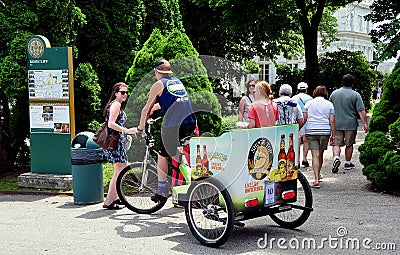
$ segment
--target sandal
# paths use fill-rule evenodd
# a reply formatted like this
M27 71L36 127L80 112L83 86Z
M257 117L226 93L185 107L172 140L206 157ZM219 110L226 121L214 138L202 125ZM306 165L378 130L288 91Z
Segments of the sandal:
M124 205L124 203L119 199L115 200L115 202L114 200L115 204L120 205Z
M321 188L320 187L320 185L318 184L314 184L310 187L317 189Z
M107 205L103 204L103 208L109 210L119 210L124 208L124 207L117 204L117 200L115 201L114 201L109 205Z

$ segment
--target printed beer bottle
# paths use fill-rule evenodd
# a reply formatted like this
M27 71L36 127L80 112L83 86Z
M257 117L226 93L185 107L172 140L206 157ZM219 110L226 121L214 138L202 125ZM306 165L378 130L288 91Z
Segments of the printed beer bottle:
M206 145L203 145L203 157L202 162L203 172L203 176L209 176L209 163L206 150Z
M280 151L278 155L278 168L279 178L275 178L275 181L279 181L284 179L286 178L287 170L287 156L285 150L285 134L281 134L280 149Z
M289 140L289 147L287 155L287 173L290 178L296 170L295 161L295 153L293 147L293 133L290 133Z
M196 179L202 176L202 160L200 154L200 144L197 144L196 158L196 162L195 169L192 170L192 179Z

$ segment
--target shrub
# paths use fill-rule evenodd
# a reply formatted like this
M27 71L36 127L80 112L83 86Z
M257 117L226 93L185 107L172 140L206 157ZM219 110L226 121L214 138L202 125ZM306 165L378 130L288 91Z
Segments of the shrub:
M396 120L398 116L395 118L394 116L393 107L391 107L391 102L385 99L382 99L379 103L375 105L371 120L370 119L369 128L370 132L379 131L387 132L389 124L394 122Z
M216 136L220 135L221 129L221 107L216 96L213 93L213 89L207 75L207 71L199 58L199 55L187 36L179 30L175 29L165 36L157 29L155 29L143 46L141 50L137 52L133 63L127 74L126 79L131 94L127 103L126 112L128 116L128 121L127 126L137 126L140 116L142 108L147 101L149 91L152 85L156 80L154 75L153 66L156 60L165 59L169 60L172 66L173 75L181 80L190 96L192 104L201 133L205 132L209 132ZM133 155L128 157L130 160L142 157L142 148L138 145L138 141L133 140ZM160 139L160 123L155 125L153 129L156 140L156 146L158 147ZM154 113L158 116L161 113Z
M375 105L369 128L369 132L366 137L364 143L359 147L360 155L360 161L364 166L363 173L378 189L388 191L393 191L400 188L400 157L399 153L400 133L400 120L399 116L400 108L400 103L398 99L400 96L400 62L398 62L394 70L387 80L386 85L381 101Z
M391 150L392 146L390 142L386 136L384 132L376 131L377 132L368 133L363 144L359 146L360 155L359 157L360 163L366 166L372 164L376 164L378 160L385 155L387 151Z
M395 144L395 145L398 149L400 146L400 117L399 119L390 125L389 126L389 133L392 140Z

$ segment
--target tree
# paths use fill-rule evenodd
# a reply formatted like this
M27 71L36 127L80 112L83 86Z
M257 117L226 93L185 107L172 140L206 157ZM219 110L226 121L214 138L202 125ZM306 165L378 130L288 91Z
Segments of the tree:
M183 27L181 17L179 10L178 0L155 0L151 1L137 0L132 1L128 0L102 0L98 1L82 0L77 2L77 4L86 16L87 23L78 34L77 43L79 50L78 63L91 63L99 78L99 83L102 89L101 99L104 105L108 99L111 88L114 84L125 79L126 73L132 64L134 60L135 55L152 32L153 28L159 27L162 33L168 32L175 28L183 31Z
M372 69L370 63L362 52L351 52L346 50L342 50L330 53L327 53L319 59L320 73L317 78L317 82L327 87L328 91L331 93L336 89L342 87L341 83L343 75L348 74L353 74L357 80L357 84L354 85L353 89L360 93L367 110L371 108L370 100L372 88L378 75L376 70Z
M324 0L318 1L298 0L294 1L288 0L265 1L253 0L217 0L213 1L203 0L193 0L189 3L181 3L183 19L187 33L192 40L196 42L195 47L199 49L200 54L212 54L232 59L245 57L249 58L255 55L264 56L272 60L278 55L282 54L286 57L292 54L298 54L304 50L306 62L306 80L312 90L315 85L315 77L318 72L318 58L317 54L318 32L323 36L323 43L329 44L334 38L336 22L332 15L334 11L354 0Z
M153 66L156 61L162 59L168 59L171 63L174 74L172 74L182 80L190 96L198 123L201 132L210 132L215 135L219 135L221 130L221 108L216 97L213 93L210 81L208 80L207 71L203 65L196 50L186 35L177 29L176 29L164 36L159 29L155 29L143 46L141 50L136 54L135 59L127 74L126 81L131 92L127 105L126 110L128 117L128 126L133 126L138 124L142 108L147 101L150 88L155 81ZM159 131L154 132L156 137L160 137ZM140 152L135 152L133 156L140 155ZM159 125L154 130L159 130ZM157 144L161 139L156 139ZM135 148L141 148L136 145Z
M53 45L62 46L73 46L77 31L84 22L84 17L73 1L66 3L61 1L39 0L35 1L21 0L19 1L8 1L0 7L0 97L0 171L11 171L17 163L25 165L29 159L29 150L25 141L29 137L28 104L26 60L26 51L25 47L27 39L34 34L45 35Z
M273 59L278 55L282 53L286 55L293 54L302 48L302 40L300 33L299 27L293 19L287 15L288 10L295 8L291 1L278 1L277 4L270 1L248 0L230 0L222 1L193 0L189 1L181 1L181 11L186 32L193 42L195 47L201 55L211 55L225 58L235 61L245 58L250 59L255 55L267 57Z
M371 30L370 34L372 37L372 41L375 45L378 52L378 59L382 60L382 61L393 57L397 57L398 52L400 49L400 36L397 31L399 31L400 27L400 2L391 0L374 0L371 6L371 13L365 17L366 19L373 22L373 23L378 24L375 28Z
M375 107L370 121L368 133L363 144L359 146L360 156L360 161L364 166L363 173L379 190L390 191L395 191L400 189L400 128L399 130L400 120L399 116L400 110L400 104L398 99L400 96L400 62L397 62L391 74L387 80L384 92L380 101Z
M84 131L88 131L95 132L101 124L97 121L103 119L101 114L103 109L99 98L101 90L100 86L98 82L98 77L90 63L81 63L75 71L74 94L78 96L75 97L75 108L76 124L75 128L77 133Z

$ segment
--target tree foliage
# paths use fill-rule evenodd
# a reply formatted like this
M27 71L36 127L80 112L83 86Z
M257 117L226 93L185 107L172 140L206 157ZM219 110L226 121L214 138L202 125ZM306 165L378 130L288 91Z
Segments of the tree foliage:
M377 72L373 69L363 53L361 52L352 52L345 50L328 53L321 57L319 62L320 70L319 78L317 78L318 83L326 86L329 92L331 93L336 89L342 87L342 77L346 74L352 74L357 78L357 83L352 88L360 94L367 110L371 108L370 101L372 88L377 77Z
M371 30L370 34L372 37L372 41L375 45L378 52L378 56L381 61L397 56L400 49L400 36L398 32L400 28L400 2L391 0L374 0L371 6L371 13L365 17L369 20L378 25Z
M399 127L400 121L400 103L398 99L400 96L400 62L397 62L395 67L388 79L382 96L380 101L374 108L369 127L369 132L366 137L364 143L359 147L360 155L360 161L364 166L363 172L372 183L380 190L392 191L400 188L400 145L399 147L400 135Z
M187 36L176 28L164 36L159 29L155 29L148 39L144 44L142 48L136 55L133 63L127 74L126 81L131 92L126 109L128 116L128 125L138 125L142 107L147 103L149 89L156 80L154 74L154 64L157 60L165 59L170 60L174 76L180 79L184 84L190 96L200 130L200 132L209 132L215 135L219 135L222 127L221 118L221 107L208 79L207 72L196 50ZM160 132L159 134L160 125L157 125L154 130L159 130L154 132L157 138L156 140L159 144ZM136 152L134 156L140 155L140 152ZM155 113L156 116L161 113Z
M136 53L150 35L154 28L159 28L163 33L170 31L175 28L183 31L183 26L179 8L178 0L156 0L152 1L138 0L131 1L125 0L103 0L98 1L84 0L76 2L86 16L87 24L83 27L78 36L77 43L79 50L78 63L91 63L99 78L99 83L104 93L100 94L103 104L107 101L112 86L116 83L125 79L126 73L132 64Z
M256 55L266 57L273 60L280 54L287 57L293 54L300 54L304 49L307 68L305 78L313 90L315 83L314 79L318 71L318 58L317 53L318 35L319 31L325 44L335 40L334 36L336 24L336 20L331 14L339 8L355 0L330 0L318 1L298 0L294 1L290 0L265 1L255 0L222 0L218 1L198 0L192 0L181 4L181 9L186 30L190 38L195 42L195 46L201 54L211 54L231 59L250 58Z
M75 128L77 133L84 131L88 131L95 132L101 124L97 121L103 119L101 114L102 110L100 99L100 94L101 90L96 73L90 63L81 63L78 67L75 72L75 80L74 84L76 87L74 90L74 94L76 95L75 102L76 107L75 108L75 117L76 121Z
M77 30L84 24L84 16L76 6L74 0L67 3L60 1L39 0L35 1L21 0L19 1L3 1L4 5L0 6L0 106L1 104L0 113L1 117L0 124L0 172L13 170L17 163L25 165L29 159L29 155L27 145L25 141L29 136L28 98L27 87L26 54L25 46L27 40L32 34L45 35L53 45L62 46L73 46L75 41Z
M171 63L174 72L173 76L177 77L184 83L187 90L191 96L194 110L213 112L216 116L220 116L220 107L215 96L204 96L208 93L212 93L213 91L207 75L207 71L198 57L198 53L187 36L183 33L176 29L166 35L162 35L160 30L155 29L146 42L143 47L137 54L133 63L127 74L126 81L129 85L132 91L129 102L129 106L132 106L132 117L134 122L139 120L141 109L147 101L149 88L156 81L155 78L153 68L155 62L160 59L168 59ZM213 130L213 133L217 135L219 131L218 125L214 126L207 125L208 119L200 123L204 130ZM197 93L199 92L208 92L206 93Z

